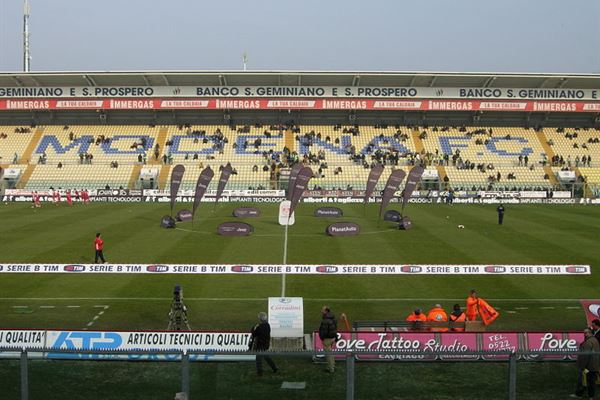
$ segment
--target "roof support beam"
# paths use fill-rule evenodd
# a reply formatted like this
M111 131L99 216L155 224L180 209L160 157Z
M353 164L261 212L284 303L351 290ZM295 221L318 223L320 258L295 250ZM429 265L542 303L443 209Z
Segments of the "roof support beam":
M298 86L302 86L302 78L300 74L298 74Z
M14 76L12 76L12 78L15 82L18 87L20 87L24 86L22 82L18 77Z
M222 86L228 86L227 83L226 77L223 75L219 75L219 84Z
M34 83L37 87L40 87L41 86L39 82L39 81L36 80L34 76L29 76L29 77Z
M360 82L360 75L355 75L353 78L352 82L352 86L355 87L359 86Z
M142 75L142 77L146 85L147 86L151 86L149 81L146 75Z
M545 78L542 82L540 86L540 88L542 88L546 87L546 85L550 79L554 79L552 78Z
M162 74L160 75L164 81L166 85L167 86L171 86L169 81L167 77L165 76L167 75Z
M486 87L490 87L492 83L496 80L496 77L494 76L490 76L492 77L487 78L485 82L484 83L483 87L488 88Z
M560 78L560 81L558 85L557 84L557 88L561 88L567 83L568 79L567 77L562 77L564 78Z
M437 76L433 76L433 77L429 84L429 87L433 87L435 83L437 80L438 76L436 75Z
M94 79L88 75L83 75L84 80L85 79L89 86L97 86L97 85Z

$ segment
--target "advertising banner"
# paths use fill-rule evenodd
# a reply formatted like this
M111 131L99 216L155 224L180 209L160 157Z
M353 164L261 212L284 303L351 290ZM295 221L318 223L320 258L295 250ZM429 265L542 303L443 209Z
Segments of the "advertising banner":
M514 352L521 349L519 342L519 333L503 332L495 333L485 332L481 333L482 343L482 350L487 351L509 351ZM510 357L507 355L485 355L482 359L489 360L505 360Z
M214 171L209 167L207 167L202 170L200 175L198 178L196 185L196 189L194 195L194 200L192 212L192 220L195 215L195 213L214 175Z
M313 170L309 167L302 167L298 173L294 182L292 193L290 200L290 209L289 213L293 214L296 207L305 190L308 188L308 183L313 176Z
M246 264L242 265L226 264L30 264L8 263L0 265L0 274L5 273L73 273L77 274L95 273L142 274L148 273L175 274L233 274L237 273L254 274L301 274L360 275L364 274L375 275L525 275L591 275L591 269L589 265L421 265L417 264L405 265L363 265L359 264L349 265L321 265L289 264L284 265L272 264Z
M268 297L268 313L269 323L271 327L271 337L303 337L304 333L303 314L303 297Z
M538 351L542 350L546 352L559 351L578 351L579 344L583 341L583 333L568 333L546 332L529 332L524 335L525 343L525 348L530 351ZM528 357L529 359L536 360L559 360L568 358L569 357L562 354L535 354Z
M469 99L486 100L484 109L497 110L507 109L520 110L528 104L519 100L568 101L574 100L595 101L600 100L600 89L541 88L504 88L438 87L332 86L95 86L63 86L61 87L0 87L0 101L18 101L13 99L69 99L67 100L54 100L56 107L98 108L98 101L104 101L109 98L114 101L124 101L136 98L167 98L155 100L170 103L163 106L178 108L193 108L205 106L206 102L219 97L226 99L239 98L275 98L273 106L284 108L310 106L310 99L335 98L342 99L355 98L378 99L408 99L403 101L384 100L378 101L377 107L417 107L420 102L411 99L437 100L454 99Z
M174 167L171 174L170 189L170 194L171 202L170 200L171 215L173 210L177 194L180 186L182 182L183 176L185 172L185 167L180 164Z
M369 174L366 186L366 189L364 193L364 202L367 203L369 198L372 194L378 182L380 177L384 170L384 166L380 164L376 164L371 170Z
M386 183L383 194L382 201L380 207L379 218L381 219L386 208L392 198L398 189L399 186L406 175L405 171L400 169L392 171Z
M218 184L215 202L218 202L233 171L233 170L230 164L228 164L222 169Z
M407 178L403 195L402 208L402 213L408 201L420 180L422 175L423 175L424 169L422 166L414 166L410 171Z
M586 300L582 299L580 302L585 313L588 326L591 326L593 320L600 319L600 300Z

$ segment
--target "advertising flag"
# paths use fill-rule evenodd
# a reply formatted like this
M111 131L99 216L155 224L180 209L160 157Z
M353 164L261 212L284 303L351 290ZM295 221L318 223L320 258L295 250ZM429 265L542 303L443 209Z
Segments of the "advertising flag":
M588 325L591 326L593 320L600 319L600 300L596 300L582 299L580 301L585 313Z
M301 198L304 191L307 190L309 181L313 176L313 170L309 167L302 167L298 173L295 180L292 194L289 215L293 214L295 208Z
M379 217L381 218L387 206L391 200L394 194L397 190L400 184L406 175L405 171L401 169L393 170L387 181L385 186L381 204L380 209Z
M422 176L424 172L424 168L421 166L414 166L411 170L408 175L407 180L404 191L403 197L402 210L403 210L411 196Z
M383 165L377 163L371 170L368 177L364 198L364 202L367 203L369 198L372 194L384 169Z
M488 325L492 323L499 315L499 313L484 300L480 298L478 301L479 309L480 314L484 325Z
M214 175L214 171L208 165L201 173L197 181L195 191L194 202L192 212L192 220L194 217L197 209Z
M219 179L216 196L215 204L216 204L221 196L224 189L231 175L233 170L230 164L227 164L222 170L221 175Z
M173 169L171 174L170 189L170 198L171 216L173 211L173 210L178 191L181 184L183 176L185 171L185 167L181 164L177 164Z
M288 192L286 198L287 200L291 200L296 179L298 174L303 167L303 163L296 163L291 169L289 177L288 186Z

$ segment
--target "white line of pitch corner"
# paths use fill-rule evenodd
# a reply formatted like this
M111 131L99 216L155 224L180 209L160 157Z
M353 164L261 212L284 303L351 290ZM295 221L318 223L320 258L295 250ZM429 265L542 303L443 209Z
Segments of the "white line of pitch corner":
M6 300L39 301L55 300L60 301L66 300L121 301L139 300L144 301L171 301L172 297L163 297L155 298L147 297L67 297L63 298L53 297L38 298L22 297L0 297L0 301ZM382 302L409 301L464 301L466 298L304 298L304 301L347 302L361 301ZM580 298L543 298L539 299L531 298L488 298L487 301L500 302L507 301L530 302L578 302ZM193 298L187 297L183 300L190 301L265 301L267 297L255 298L220 298L216 297L198 298ZM109 305L96 305L93 307L108 309Z

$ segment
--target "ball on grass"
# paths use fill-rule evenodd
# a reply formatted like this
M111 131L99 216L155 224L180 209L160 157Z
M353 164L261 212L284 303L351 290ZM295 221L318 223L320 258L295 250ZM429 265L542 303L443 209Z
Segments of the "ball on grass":
M465 226L461 224L456 227L459 229L464 229L465 227Z
M450 219L450 216L446 216L446 219Z

